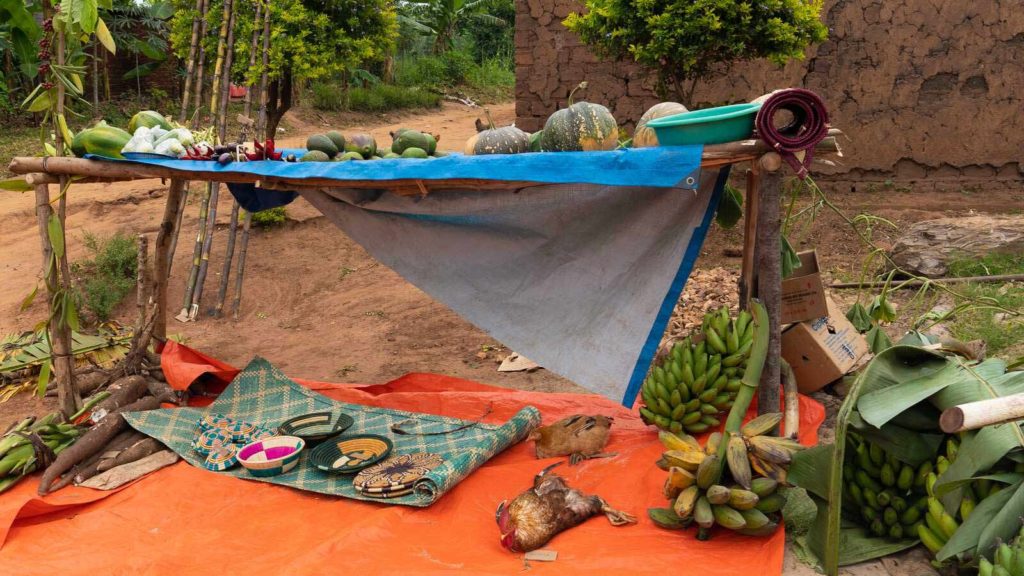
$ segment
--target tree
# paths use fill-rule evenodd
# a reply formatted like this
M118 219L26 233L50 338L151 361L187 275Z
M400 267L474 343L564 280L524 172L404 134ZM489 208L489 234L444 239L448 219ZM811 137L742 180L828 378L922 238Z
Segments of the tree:
M682 102L690 104L697 81L727 71L734 62L764 58L780 65L791 59L803 59L805 47L827 38L827 28L820 22L821 0L586 0L587 14L572 13L563 23L600 55L616 58L631 58L658 75L660 96L673 92Z
M270 0L271 30L268 67L269 73L267 120L267 134L272 138L283 115L291 108L293 88L297 83L335 76L355 68L362 62L383 56L392 46L396 33L396 16L391 0ZM233 75L251 86L257 83L263 68L260 58L256 58L256 66L249 67L250 39L254 24L255 8L239 6L236 11L237 22ZM174 0L177 10L172 22L171 42L176 53L184 59L188 55L195 7L194 0ZM217 30L221 19L220 8L224 0L211 0L207 16L209 30ZM208 38L207 53L215 52L216 38Z
M417 2L402 2L402 21L418 31L434 37L434 53L442 54L453 48L456 35L464 22L470 19L501 26L507 25L505 21L483 11L490 0L428 0Z

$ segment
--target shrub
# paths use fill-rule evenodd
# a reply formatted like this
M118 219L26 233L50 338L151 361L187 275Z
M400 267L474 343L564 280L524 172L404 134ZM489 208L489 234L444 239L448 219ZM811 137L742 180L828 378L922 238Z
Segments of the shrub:
M87 232L84 236L84 245L92 257L73 266L75 273L81 277L77 289L79 298L85 308L89 311L100 321L108 320L115 307L131 292L136 282L137 260L137 249L135 239L121 233L102 238Z
M419 87L386 85L382 84L366 88L351 88L349 95L349 109L353 111L372 112L378 112L390 110L414 108L426 108L439 106L441 98L439 94L430 91Z
M270 228L284 224L287 220L287 212L286 207L282 206L252 213L252 225L265 229Z
M346 109L345 100L345 95L340 85L334 82L314 82L311 88L314 108L325 111L340 111Z

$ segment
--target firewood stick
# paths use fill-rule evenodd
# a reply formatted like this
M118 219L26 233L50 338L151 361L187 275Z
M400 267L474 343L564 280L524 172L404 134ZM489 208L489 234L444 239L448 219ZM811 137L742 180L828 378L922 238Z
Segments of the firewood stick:
M238 229L239 203L234 200L231 212L228 235L223 266L218 290L217 299L213 313L214 318L220 318L223 314L223 309L227 295Z
M784 395L785 399L784 416L784 421L783 425L785 436L794 440L798 438L800 417L799 408L799 401L797 381L794 373L791 367L785 360L780 358L780 370L783 380Z
M117 466L135 461L163 449L165 447L158 441L150 437L146 437L123 449L113 457L101 459L98 464L97 471L102 472Z
M234 298L232 306L232 314L234 319L238 319L239 315L246 257L252 219L252 212L246 211L243 223L242 233L240 241L239 253L236 273Z
M987 426L1024 419L1024 394L1013 395L962 404L944 410L940 417L940 425L943 431L950 434L968 430L974 430Z

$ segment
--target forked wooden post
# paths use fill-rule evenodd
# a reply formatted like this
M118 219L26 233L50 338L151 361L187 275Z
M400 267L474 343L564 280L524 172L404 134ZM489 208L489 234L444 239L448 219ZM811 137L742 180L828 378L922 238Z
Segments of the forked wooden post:
M751 170L747 173L744 218L744 244L743 248L741 274L738 287L740 307L746 309L750 299L756 295L757 277L755 262L759 198L759 184L760 170L756 159L752 164Z
M64 315L52 314L54 298L61 290L57 260L54 255L53 245L48 232L50 219L54 214L50 199L48 179L45 175L39 177L35 185L37 222L41 241L43 279L46 287L51 313L48 327L51 351L53 377L56 382L60 409L68 416L76 413L81 402L73 381L74 361L71 351L70 328L64 320Z
M170 270L170 253L171 241L177 232L176 228L179 223L179 212L183 209L181 201L186 181L172 178L165 204L165 210L154 247L155 259L153 272L152 289L156 314L152 329L152 335L160 344L166 340L167 296L168 277Z
M780 195L782 175L780 171L781 159L776 153L767 153L757 161L760 172L756 232L756 246L757 296L766 307L769 320L768 356L762 373L758 396L758 413L762 414L780 411L781 305L781 236Z

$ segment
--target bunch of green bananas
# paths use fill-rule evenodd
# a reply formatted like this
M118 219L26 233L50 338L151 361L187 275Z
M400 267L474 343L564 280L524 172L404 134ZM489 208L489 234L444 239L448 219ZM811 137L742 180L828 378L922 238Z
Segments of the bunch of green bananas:
M720 424L718 415L731 407L739 388L753 342L754 326L751 315L742 310L736 319L730 319L727 306L706 314L701 331L703 338L695 345L690 336L676 343L660 365L654 367L641 388L643 403L640 412L645 422L675 433L686 432L700 434Z
M847 458L844 466L845 496L859 512L864 524L874 535L894 539L915 538L928 513L928 497L925 487L928 475L932 473L933 464L930 460L916 468L901 462L879 446L848 432Z
M978 576L1024 576L1024 527L1020 531L1011 544L1001 543L995 551L993 562L982 556L979 561Z
M669 472L664 487L664 495L670 502L670 508L649 509L649 515L657 525L667 528L683 528L695 522L699 528L698 539L707 539L711 526L718 525L745 535L766 535L776 530L785 498L775 490L785 479L785 468L800 445L792 440L764 435L778 424L782 414L767 414L755 418L742 427L740 434L732 436L726 449L726 462L719 459L718 450L723 436L717 432L711 434L703 449L691 435L662 432L658 435L667 450L657 464ZM752 469L760 475L754 478Z
M63 422L63 418L56 412L36 421L32 418L27 418L8 431L0 440L0 493L12 487L25 476L36 470L39 466L38 456L44 447L56 455L75 442L82 433L82 429L71 424Z

